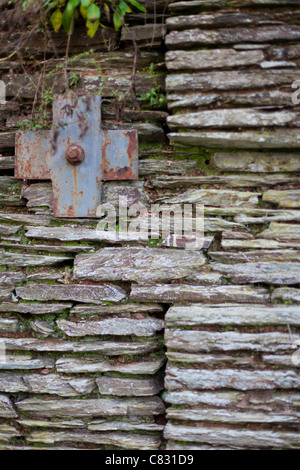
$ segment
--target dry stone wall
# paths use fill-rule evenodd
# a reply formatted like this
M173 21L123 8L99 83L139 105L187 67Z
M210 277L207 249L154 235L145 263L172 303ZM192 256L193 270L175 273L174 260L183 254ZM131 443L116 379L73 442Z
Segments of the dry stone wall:
M207 269L214 275L221 275L218 286L215 278L207 287L180 285L151 289L152 299L172 302L177 292L176 302L166 313L165 334L168 362L166 373L167 424L164 433L168 449L282 449L299 448L299 382L298 361L292 359L292 344L299 341L299 242L299 140L299 106L292 102L293 83L299 79L299 9L296 2L270 1L203 1L175 1L170 4L171 16L167 19L168 33L165 40L167 69L166 88L170 115L167 119L170 143L186 151L193 146L201 147L207 167L202 174L195 171L189 176L159 176L152 179L153 185L165 194L164 201L176 203L205 203L205 231L214 232L214 241L208 251ZM178 305L180 298L193 303L188 305ZM218 220L219 229L207 226ZM224 227L225 222L236 225Z
M53 216L53 194L51 181L21 181L14 178L14 141L19 122L28 120L40 75L34 66L45 54L39 38L32 39L20 58L0 62L0 79L5 82L8 102L0 107L0 238L0 449L158 449L299 448L299 363L291 359L300 337L300 285L299 106L292 103L292 83L300 78L300 10L295 0L241 1L211 0L169 1L146 2L148 14L132 14L128 29L118 34L108 29L87 41L83 31L72 38L70 72L77 77L73 90L82 93L102 93L104 127L132 127L139 130L139 181L104 182L103 201L117 207L119 196L126 196L130 206L140 202L150 209L150 203L205 204L204 249L195 251L172 247L172 238L143 240L137 233L129 238L123 234L97 233L95 219L58 219ZM133 34L141 50L135 85L141 107L139 111L129 99L122 111L122 122L117 121L115 102L131 85L133 48L128 36ZM56 68L64 55L65 39L59 32L47 45L46 71L56 70L50 77L54 92L61 92L61 74ZM5 26L1 24L1 39L7 41ZM14 40L28 33L16 30ZM53 53L53 42L59 55Z

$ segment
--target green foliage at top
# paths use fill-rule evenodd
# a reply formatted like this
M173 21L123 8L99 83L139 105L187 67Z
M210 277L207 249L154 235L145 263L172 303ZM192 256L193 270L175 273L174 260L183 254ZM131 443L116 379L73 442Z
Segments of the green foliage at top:
M100 22L100 18L104 16L108 21L112 18L115 29L118 30L124 22L125 14L133 12L132 8L145 12L145 8L136 0L104 0L42 0L43 5L43 9L47 12L47 16L52 24L54 31L58 31L63 27L68 34L73 33L74 20L81 18L85 19L87 30L87 34L92 38L100 27L106 27ZM24 11L37 0L23 0L22 6Z

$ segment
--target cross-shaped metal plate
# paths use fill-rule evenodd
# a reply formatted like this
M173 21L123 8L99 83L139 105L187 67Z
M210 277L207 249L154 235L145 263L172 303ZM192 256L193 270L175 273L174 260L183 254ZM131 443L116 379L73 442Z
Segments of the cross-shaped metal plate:
M72 94L68 96L55 96L53 106L53 130L37 131L19 131L16 135L16 154L15 177L23 179L51 179L53 184L54 198L54 216L59 217L96 217L96 211L101 201L101 182L109 180L138 180L138 138L136 130L109 130L101 129L101 97L97 95L80 97Z

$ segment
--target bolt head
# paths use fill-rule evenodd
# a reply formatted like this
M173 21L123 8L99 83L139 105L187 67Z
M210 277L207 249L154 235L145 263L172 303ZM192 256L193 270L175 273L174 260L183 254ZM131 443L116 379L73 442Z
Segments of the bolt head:
M76 166L81 164L85 159L85 154L84 150L80 145L76 144L72 144L70 145L69 145L66 151L65 156L67 160L71 165Z

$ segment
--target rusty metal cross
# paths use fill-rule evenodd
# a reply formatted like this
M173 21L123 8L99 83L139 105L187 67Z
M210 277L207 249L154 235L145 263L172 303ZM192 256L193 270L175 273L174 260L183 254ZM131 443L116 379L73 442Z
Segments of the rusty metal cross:
M97 95L80 97L73 95L68 96L55 96L53 104L53 125L52 130L33 131L19 131L16 135L16 154L15 177L23 179L51 179L53 184L54 200L54 216L59 217L96 217L96 211L101 201L101 182L109 180L133 180L138 179L138 138L136 130L113 130L101 128L101 97Z

